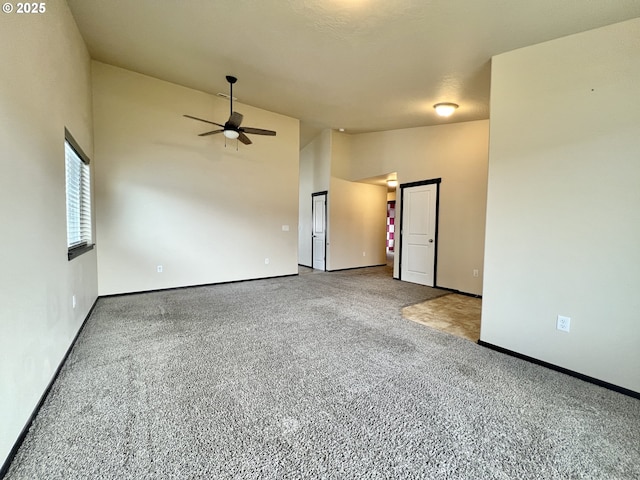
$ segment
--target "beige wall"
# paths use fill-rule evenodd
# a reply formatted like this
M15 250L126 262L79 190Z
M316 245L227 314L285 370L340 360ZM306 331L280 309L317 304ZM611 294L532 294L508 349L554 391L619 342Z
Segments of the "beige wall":
M327 242L327 270L336 270L366 266L386 264L386 187L346 181L332 176L328 199L328 214L329 224Z
M484 293L481 340L639 392L640 390L640 281L637 270L640 265L640 81L639 43L640 19L630 21L506 53L494 58L492 79L489 195L487 217L485 292ZM555 330L558 314L571 317L571 333Z
M87 155L93 154L91 112L90 66L89 56L65 2L61 0L48 0L45 15L2 15L0 59L0 198L3 233L0 237L0 262L3 272L0 276L0 464L4 461L39 400L97 296L96 252L91 251L71 261L67 261L66 228L64 129L68 128ZM73 294L77 301L76 309L71 306Z
M203 137L196 135L213 128L207 124L184 118L186 114L221 122L228 118L228 102L213 96L93 61L97 220L99 288L102 295L293 274L297 273L299 150L299 120L236 103L234 109L245 115L243 125L277 130L277 137L250 136L254 144L248 146L225 140L222 135ZM163 265L163 273L157 273L157 265Z
M321 191L328 191L330 179L331 159L331 130L324 130L300 151L299 194L299 220L298 229L299 233L298 248L299 264L311 267L312 263L312 194Z
M386 263L386 188L367 184L346 181L351 165L351 136L327 129L322 132L300 152L301 173L300 184L300 233L299 238L300 264L311 266L311 192L328 191L327 200L327 247L326 270L336 270L383 264Z
M400 184L441 177L437 271L437 285L475 294L483 294L482 281L484 246L484 226L485 222L489 121L472 122L362 134L351 136L349 180L358 180L396 172ZM394 276L398 277L398 259L396 254ZM397 216L401 208L400 199L398 194ZM473 269L479 270L479 277L473 277Z
M350 172L352 156L351 155L351 135L334 131L331 131L331 176L337 178L346 179L350 179Z
M352 158L351 151L351 135L331 130L331 177L328 202L327 270L336 270L386 264L386 187L348 181Z
M298 224L298 264L310 267L312 266L312 248L311 244L312 226L312 207L313 179L313 160L312 156L307 154L305 149L300 151L299 174L299 205L298 209L299 213Z
M313 165L313 192L327 191L329 188L331 172L332 154L332 146L333 132L327 129L322 131L320 135L308 145L312 151ZM308 152L307 147L304 152Z

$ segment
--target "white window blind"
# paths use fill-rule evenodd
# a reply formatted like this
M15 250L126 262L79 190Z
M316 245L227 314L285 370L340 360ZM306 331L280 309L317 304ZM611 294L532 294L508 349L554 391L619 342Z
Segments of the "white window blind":
M68 140L65 140L66 189L67 203L67 240L68 248L71 249L91 244L92 235L91 226L90 179L90 170L89 166L80 156Z

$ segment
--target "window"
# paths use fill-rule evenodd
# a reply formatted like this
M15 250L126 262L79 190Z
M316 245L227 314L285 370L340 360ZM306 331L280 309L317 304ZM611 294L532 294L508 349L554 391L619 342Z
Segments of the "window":
M65 128L65 150L66 184L67 236L68 256L69 261L93 248L92 237L91 192L89 159L80 148L69 132Z

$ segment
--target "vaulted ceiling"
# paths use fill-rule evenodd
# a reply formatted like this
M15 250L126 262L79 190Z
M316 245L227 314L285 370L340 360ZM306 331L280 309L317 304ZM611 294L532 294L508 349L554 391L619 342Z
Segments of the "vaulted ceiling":
M343 128L352 133L386 130L489 118L490 62L492 55L640 16L640 1L636 0L109 0L67 0L93 59L212 94L229 91L224 75L234 74L239 79L233 91L239 102L301 119L301 146L307 142L322 128ZM455 102L461 107L448 121L435 115L432 104L444 101Z

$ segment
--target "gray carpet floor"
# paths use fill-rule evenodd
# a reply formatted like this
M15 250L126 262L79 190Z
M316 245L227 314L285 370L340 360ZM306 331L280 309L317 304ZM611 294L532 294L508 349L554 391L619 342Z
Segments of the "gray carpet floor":
M10 468L7 479L218 479L295 478L360 479L423 478L430 479L640 479L640 401L482 347L468 341L401 318L401 308L445 293L392 279L386 266L334 273L305 273L298 276L99 299L94 311Z

